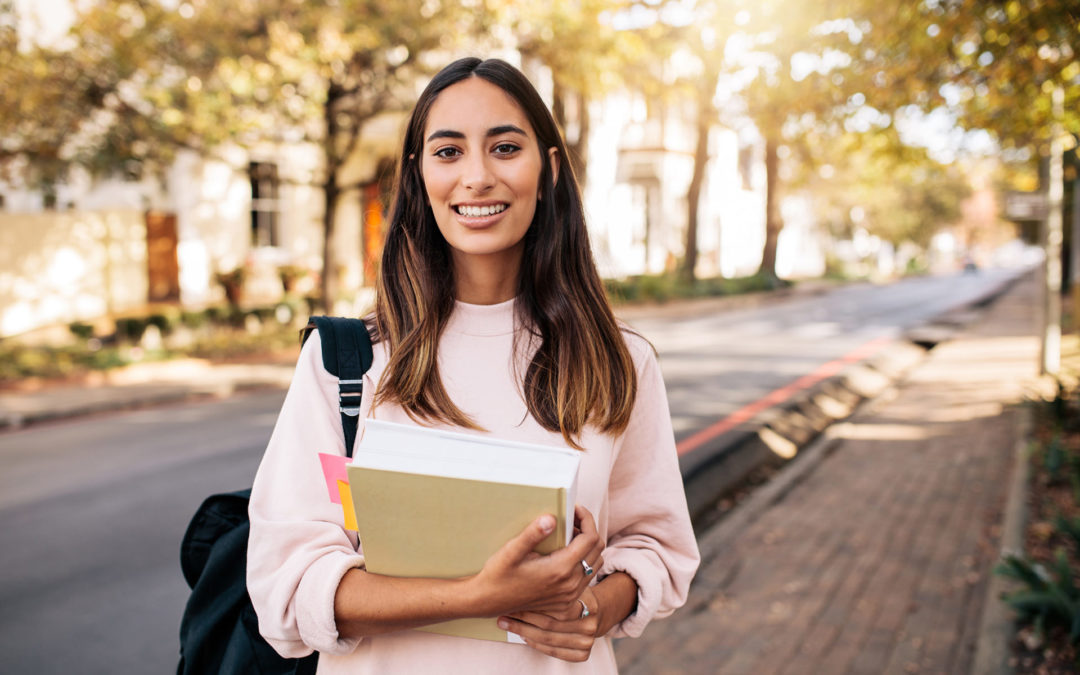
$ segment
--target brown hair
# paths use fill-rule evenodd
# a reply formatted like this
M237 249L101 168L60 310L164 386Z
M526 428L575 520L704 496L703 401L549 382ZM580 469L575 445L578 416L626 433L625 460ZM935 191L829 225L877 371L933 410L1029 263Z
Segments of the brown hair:
M607 299L592 256L579 189L570 166L565 145L552 116L533 86L521 72L502 60L467 58L452 62L432 79L415 105L404 137L391 216L378 279L375 320L378 339L388 341L389 361L375 396L375 403L396 402L412 417L472 428L479 427L451 401L438 374L437 342L454 308L453 273L449 246L439 231L427 198L418 160L423 150L423 134L432 104L443 89L470 77L479 77L501 88L519 104L535 131L541 154L541 197L526 235L515 308L517 323L526 328L535 351L521 378L525 401L531 415L547 430L560 432L569 445L580 448L575 439L589 423L606 433L619 433L627 428L638 385L634 365ZM555 182L545 150L554 146L562 163Z

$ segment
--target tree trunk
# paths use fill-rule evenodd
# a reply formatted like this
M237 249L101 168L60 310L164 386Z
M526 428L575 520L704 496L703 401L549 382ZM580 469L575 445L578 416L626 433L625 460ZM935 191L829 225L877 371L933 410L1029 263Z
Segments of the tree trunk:
M334 231L336 206L340 194L340 190L337 182L337 168L328 166L328 174L323 186L324 191L323 244L322 250L323 264L320 287L320 303L324 311L328 314L333 314L333 308L336 297L337 277L336 262L334 257L332 244Z
M1080 153L1073 152L1074 178L1072 188L1071 215L1071 284L1073 305L1072 324L1073 332L1080 333Z
M696 140L693 171L687 194L687 226L685 235L684 256L681 269L681 275L686 282L693 283L696 277L696 266L698 258L698 235L700 195L708 159L708 148L709 132L712 120L712 107L706 98L699 107L696 129Z
M323 185L324 197L322 263L322 272L320 282L320 303L326 314L332 314L336 298L337 272L332 242L335 226L335 213L340 191L337 174L342 161L338 154L336 145L339 129L335 114L335 106L341 95L341 90L336 84L330 83L327 92L327 99L324 105L325 135L323 142L325 177Z
M565 104L565 91L563 87L556 78L552 85L552 114L560 128L565 136L567 127Z
M587 96L582 92L577 92L576 96L578 117L578 137L568 150L571 156L571 160L574 172L578 182L583 191L587 181L587 158L590 127L590 120Z
M776 268L776 260L778 237L784 225L779 213L778 202L778 171L779 167L778 146L778 131L771 130L766 133L765 161L766 173L766 235L759 274L773 280L777 279Z
M587 179L586 173L587 169L588 136L590 128L590 120L587 106L588 100L583 92L567 89L556 81L553 85L552 100L552 113L563 134L569 158L562 158L564 162L568 161L580 186L583 190ZM570 138L568 134L569 121L567 117L567 96L572 96L575 104L578 127L576 137Z

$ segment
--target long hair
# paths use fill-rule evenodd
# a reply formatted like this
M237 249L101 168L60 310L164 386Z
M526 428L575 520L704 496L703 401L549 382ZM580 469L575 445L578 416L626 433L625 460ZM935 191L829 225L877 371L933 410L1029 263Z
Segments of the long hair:
M524 399L531 415L546 429L560 432L569 445L580 448L575 439L589 423L606 433L619 433L627 427L637 388L636 371L596 269L589 242L579 188L568 159L566 147L550 112L528 79L509 63L495 59L462 58L446 67L433 78L416 102L404 137L391 216L378 279L375 322L378 339L388 341L389 361L375 396L375 403L396 402L412 417L472 428L479 428L449 397L438 374L436 346L454 308L454 278L449 246L439 230L428 201L420 166L424 131L433 102L445 88L473 76L498 86L518 103L535 131L541 155L540 199L526 235L515 305L516 322L529 331L529 344L537 346L521 377ZM546 151L556 147L560 165L555 181Z

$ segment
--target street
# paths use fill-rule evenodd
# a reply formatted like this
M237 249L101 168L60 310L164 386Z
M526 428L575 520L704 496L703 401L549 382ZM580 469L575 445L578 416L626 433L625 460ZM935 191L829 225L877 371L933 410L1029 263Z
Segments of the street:
M0 434L4 470L0 476L0 521L5 541L0 553L0 648L6 673L158 673L174 671L178 650L178 626L187 591L179 570L178 546L188 519L206 494L249 486L284 392L263 392L214 401L84 418ZM880 338L891 338L949 308L971 301L1019 271L982 270L979 274L915 278L888 285L855 284L752 309L674 318L638 316L630 322L657 346L668 387L677 438L684 438L825 364Z
M5 673L173 673L178 655L178 625L188 590L179 570L179 544L188 520L203 497L215 492L248 487L284 395L282 391L239 396L232 399L80 419L3 434L0 440L5 469L0 476L0 521L5 541L0 553L0 652Z

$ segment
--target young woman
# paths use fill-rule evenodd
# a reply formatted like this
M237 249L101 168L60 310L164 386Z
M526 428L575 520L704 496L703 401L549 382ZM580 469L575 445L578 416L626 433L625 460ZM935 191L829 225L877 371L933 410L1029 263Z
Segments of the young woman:
M432 80L415 106L404 139L395 201L381 267L374 320L375 358L366 378L360 417L466 430L510 440L569 445L581 451L576 534L569 546L545 557L530 552L554 527L554 517L543 515L491 557L477 575L449 580L386 577L365 572L361 543L342 527L341 509L328 501L317 452L344 451L338 416L336 380L322 368L319 339L308 340L253 488L247 582L263 635L283 655L300 656L318 649L320 673L614 673L616 668L609 637L637 636L652 618L668 615L683 603L699 557L687 512L663 382L650 344L615 321L592 260L580 197L557 126L536 91L521 73L503 61L467 58L449 65ZM498 617L501 626L523 637L528 646L445 636L408 629L461 617Z

